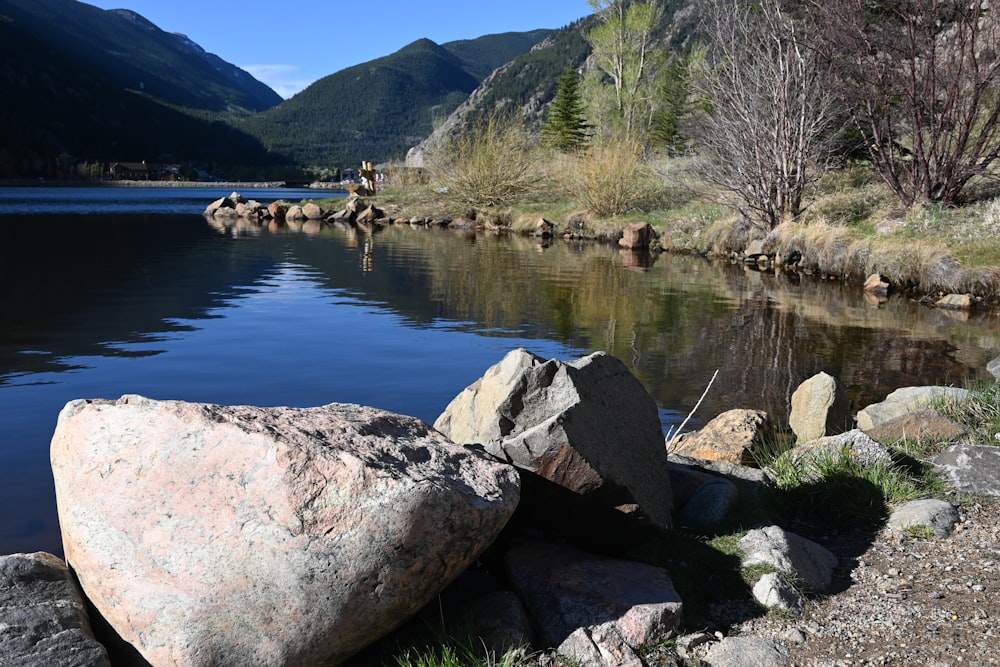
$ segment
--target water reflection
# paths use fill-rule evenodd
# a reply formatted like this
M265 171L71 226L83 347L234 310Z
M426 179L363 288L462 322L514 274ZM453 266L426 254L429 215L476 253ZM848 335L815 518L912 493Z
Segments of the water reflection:
M659 403L665 428L691 411L716 368L720 374L695 418L697 423L733 407L765 409L779 421L786 420L790 394L801 381L821 370L841 378L860 407L898 387L913 384L957 384L979 374L1000 347L993 320L974 315L962 321L899 297L872 304L859 288L675 255L649 255L598 244L398 226L369 231L317 221L281 224L206 220L199 215L65 216L2 217L5 241L0 247L0 312L5 313L0 330L0 551L58 549L47 450L58 409L69 399L145 392L154 397L270 405L316 405L334 401L361 402L433 421L451 398L511 349L522 345L541 355L571 358L602 349L625 361Z

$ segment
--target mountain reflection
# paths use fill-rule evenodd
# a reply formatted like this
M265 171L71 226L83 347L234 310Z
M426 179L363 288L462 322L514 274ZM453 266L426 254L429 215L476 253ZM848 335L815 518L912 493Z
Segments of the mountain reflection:
M799 382L822 370L841 379L859 408L906 384L958 384L979 373L998 347L997 334L975 316L964 323L899 298L880 305L866 302L857 286L830 284L796 276L758 272L693 257L636 253L601 244L557 241L547 244L519 236L458 234L439 229L396 227L368 231L319 221L259 224L240 219L222 222L189 215L131 216L44 216L4 222L8 237L0 272L7 287L0 301L6 316L0 339L0 384L32 382L31 375L76 370L82 358L150 356L170 348L171 340L250 291L285 262L306 266L319 287L342 293L401 317L403 328L385 334L405 339L408 330L446 326L486 336L547 340L580 351L605 350L626 362L664 408L685 412L694 405L716 368L720 373L698 416L703 420L734 407L765 409L780 421L786 419L790 396Z

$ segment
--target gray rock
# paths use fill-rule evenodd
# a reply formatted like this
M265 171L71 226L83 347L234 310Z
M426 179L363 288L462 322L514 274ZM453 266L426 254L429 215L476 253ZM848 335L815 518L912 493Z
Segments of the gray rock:
M694 651L699 647L714 641L714 637L708 633L702 632L685 634L677 638L675 645L678 656L684 659L689 659L694 657Z
M500 590L488 594L467 603L461 607L456 615L460 620L462 631L475 638L480 645L493 655L501 656L519 650L530 649L534 643L534 634L530 617L517 595L513 591ZM443 631L454 631L456 626L452 625Z
M802 465L806 465L819 459L829 457L837 457L843 454L848 454L863 467L870 467L877 464L892 464L892 454L883 446L859 429L855 429L842 434L820 438L797 446L785 454Z
M766 470L720 461L711 461L669 453L668 462L675 505L680 508L691 499L702 485L714 479L721 477L733 483L742 502L754 502L762 497L768 488L773 486L774 480Z
M682 603L667 572L660 568L636 562L593 555L568 547L538 542L526 542L506 554L506 568L509 579L527 606L548 644L584 656L595 654L620 655L632 660L623 647L634 651L643 645L667 639L677 628L681 619Z
M717 478L717 476L695 465L683 464L675 462L678 458L689 461L698 461L689 457L677 457L671 454L668 458L668 466L670 477L670 482L675 506L681 508L697 493L701 486Z
M616 667L644 667L644 663L635 648L629 646L616 628L605 624L590 628L579 628L569 635L557 648L558 654L567 658L575 665L596 666L614 665Z
M887 523L888 528L898 531L903 531L913 528L929 528L938 538L944 538L950 535L960 518L957 510L952 504L945 501L934 499L924 499L905 502L893 510Z
M65 562L51 554L40 552L29 554L17 554L0 557L0 667L108 667L110 663L107 651L95 638L91 629L84 600Z
M961 388L939 386L924 386L920 387L906 387L898 389L889 394L884 401L870 405L858 412L857 417L857 427L864 431L869 431L875 427L897 417L929 406L938 401L965 401L969 395L969 391Z
M360 406L336 404L315 408L223 406L125 396L118 400L72 401L60 413L50 451L66 561L75 569L86 595L120 636L153 664L219 665L322 664L339 662L386 634L422 608L492 543L516 507L520 477L512 467L452 442L417 419Z
M988 446L977 446L961 444L950 447L933 460L935 471L945 479L952 488L960 491L1000 496L1000 447Z
M722 477L714 477L701 485L698 489L678 511L678 521L685 525L698 528L709 528L724 523L739 500L739 492L735 484Z
M804 600L797 590L791 585L781 573L773 572L762 576L754 586L752 590L753 595L759 604L769 609L776 609L790 614L797 615L801 614L804 606Z
M824 372L820 372L799 385L792 394L789 424L800 443L849 430L853 425L849 400L843 387L834 377Z
M666 528L671 525L673 505L663 433L656 403L623 363L601 351L570 363L543 359L521 348L511 352L453 400L435 422L435 427L457 443L484 445L490 453L583 496L594 497L603 491L624 489L654 523Z
M744 555L742 563L743 567L749 567L755 565L764 565L791 576L808 588L816 590L826 590L832 581L834 569L838 563L837 558L827 549L816 543L784 530L778 526L772 526L761 529L750 530L737 544Z
M722 461L712 461L671 453L668 457L668 461L671 465L672 469L679 466L699 469L715 475L720 475L739 485L744 484L763 487L772 486L774 481L767 471L759 468Z
M784 667L788 662L787 651L781 645L766 639L746 637L727 637L710 647L701 658L712 667Z
M1000 378L1000 356L998 356L988 362L986 368L991 375L996 378Z

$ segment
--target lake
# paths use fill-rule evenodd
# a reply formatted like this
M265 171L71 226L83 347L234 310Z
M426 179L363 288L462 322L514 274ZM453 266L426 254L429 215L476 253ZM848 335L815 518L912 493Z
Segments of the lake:
M858 287L676 255L643 256L591 241L541 243L534 239L393 225L375 234L316 222L293 226L221 225L200 215L209 202L231 191L206 188L0 188L0 273L4 285L0 305L0 553L43 550L62 555L47 448L61 407L75 398L116 398L124 394L226 404L317 406L332 402L362 403L434 422L451 399L511 350L522 346L541 356L570 360L601 349L623 360L657 400L665 430L691 412L715 371L719 374L688 428L731 408L764 409L785 424L790 396L800 382L822 370L841 379L857 408L878 400L897 387L918 384L959 384L985 376L985 364L1000 353L1000 335L995 317L940 312L899 297L880 303L866 299ZM263 201L329 196L328 191L246 190L242 194Z

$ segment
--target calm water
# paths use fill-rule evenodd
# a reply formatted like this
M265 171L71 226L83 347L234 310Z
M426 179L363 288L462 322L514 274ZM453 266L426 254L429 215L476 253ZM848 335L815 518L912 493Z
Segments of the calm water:
M898 387L913 384L956 384L981 375L986 362L1000 353L1000 336L994 319L948 315L897 298L881 305L867 302L857 288L755 272L692 258L663 256L644 262L613 247L585 243L542 246L532 240L394 227L373 235L316 223L295 227L222 226L210 224L199 214L208 202L230 192L201 189L39 189L0 189L0 314L0 553L43 550L61 554L47 447L60 409L70 399L140 394L156 398L236 404L314 406L336 401L366 404L433 421L450 400L511 349L522 346L542 356L572 359L596 350L606 350L626 362L658 401L665 429L691 411L716 368L720 374L697 414L696 423L732 407L763 408L784 422L790 395L798 383L822 369L841 378L860 408ZM326 195L310 191L243 191L264 202Z

